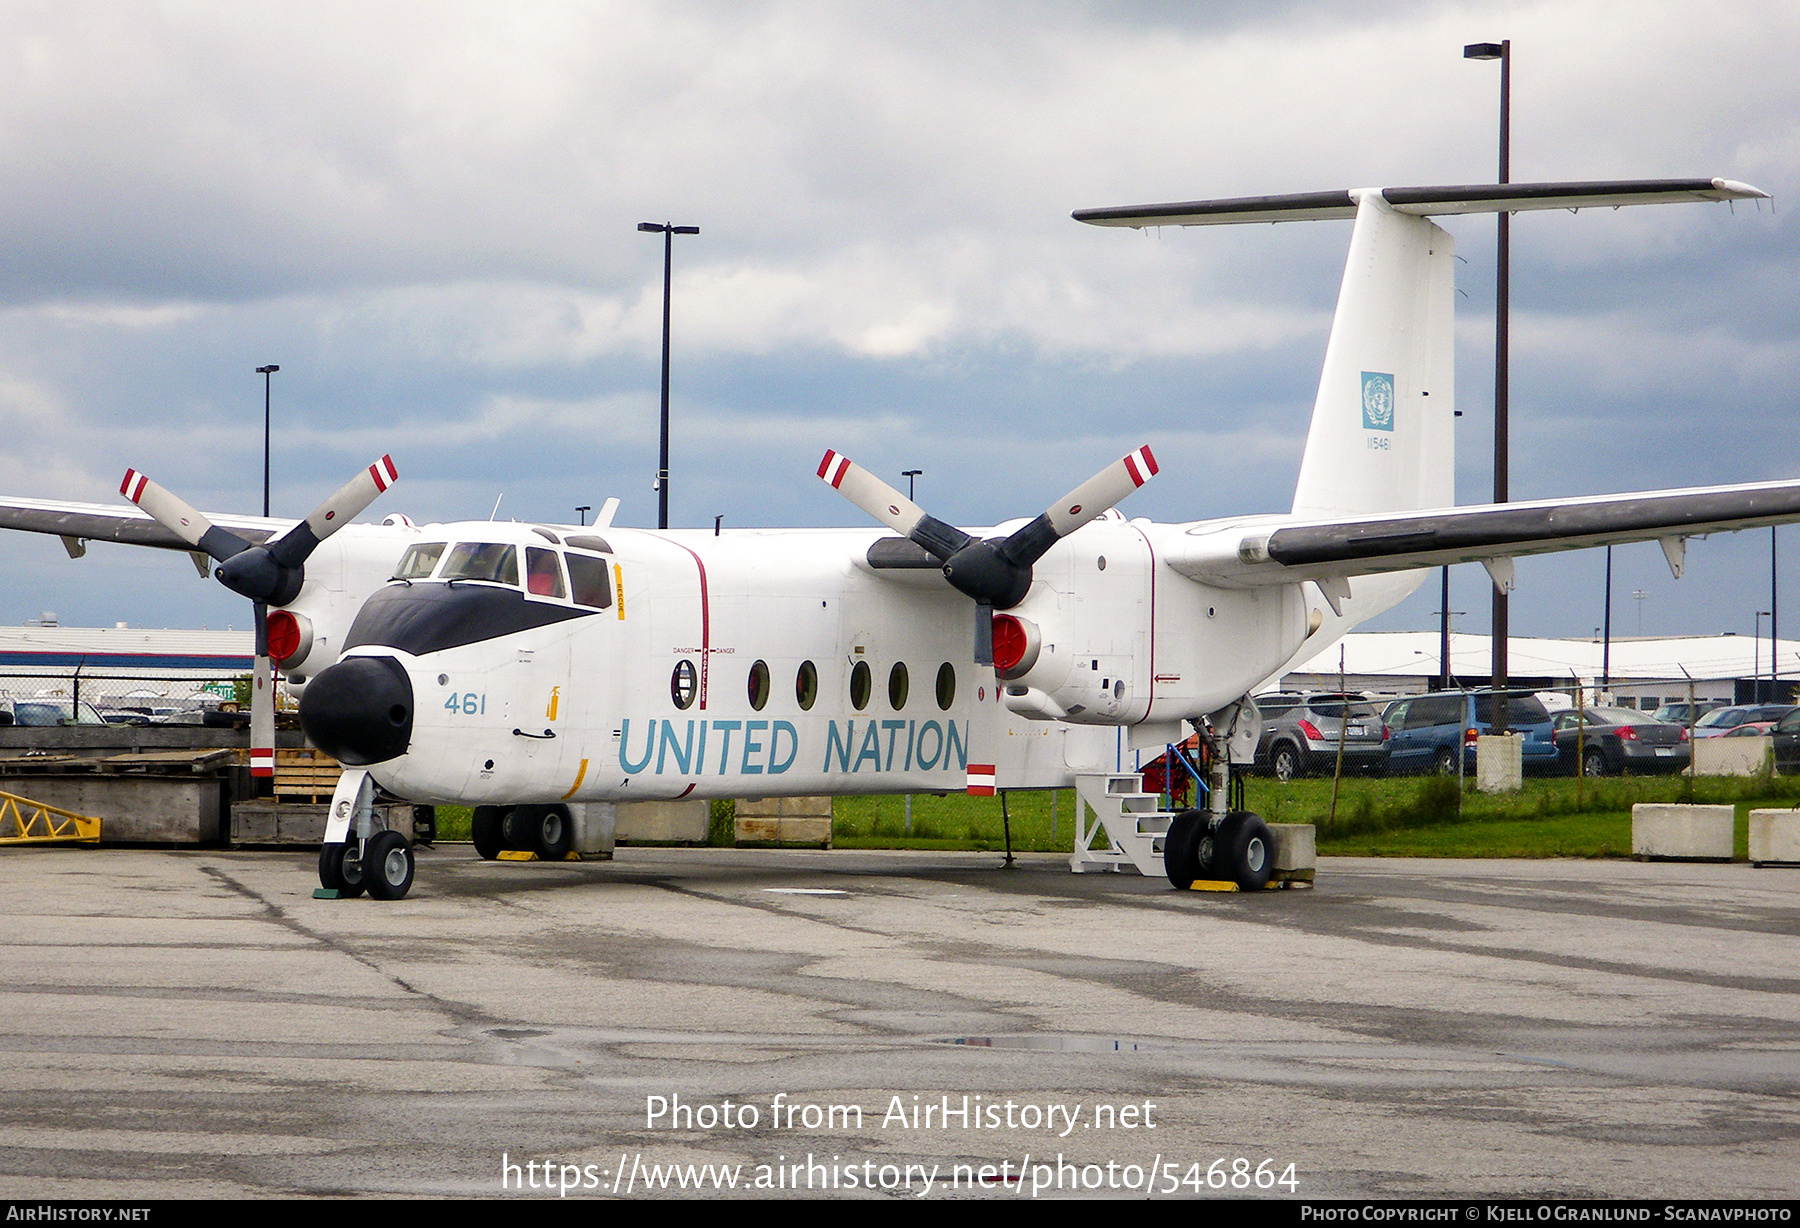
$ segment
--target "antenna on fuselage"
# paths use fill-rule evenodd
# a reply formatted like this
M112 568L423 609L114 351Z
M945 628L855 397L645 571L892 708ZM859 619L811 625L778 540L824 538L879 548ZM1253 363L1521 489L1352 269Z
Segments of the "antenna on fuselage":
M497 498L489 517L490 523L496 519L499 506L504 496L503 491Z

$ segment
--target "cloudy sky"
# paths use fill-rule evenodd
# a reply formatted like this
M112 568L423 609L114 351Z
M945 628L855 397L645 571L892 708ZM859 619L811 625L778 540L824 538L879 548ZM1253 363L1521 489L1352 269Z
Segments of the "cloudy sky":
M1696 206L1522 216L1514 220L1513 494L1523 498L1800 476L1800 250L1792 207L1800 181L1800 3L1547 3L704 3L101 3L11 0L0 11L0 207L11 249L0 267L0 493L105 502L134 465L208 510L259 509L262 364L276 363L274 512L300 516L362 463L391 451L403 482L375 508L424 520L510 516L560 522L617 494L621 523L653 526L662 240L634 229L644 219L701 226L675 252L675 525L858 524L811 473L829 446L891 478L918 467L920 501L942 518L973 525L1026 514L1138 443L1152 444L1164 473L1124 510L1168 520L1287 508L1350 224L1127 232L1074 224L1072 208L1384 184L1479 182L1493 178L1499 66L1462 59L1464 42L1514 40L1514 179L1728 175L1775 193L1774 208ZM71 562L52 538L5 535L3 622L57 610L66 625L244 626L248 609L172 555L102 546ZM1653 544L1616 551L1616 631L1745 633L1768 598L1768 532L1696 542L1677 584ZM1460 500L1482 502L1491 486L1493 218L1449 219L1460 249ZM1586 634L1600 623L1601 557L1590 553L1520 563L1515 634ZM1465 630L1487 626L1486 575L1460 567L1452 593ZM1432 626L1435 584L1377 626ZM1800 584L1783 585L1784 626L1800 631ZM1800 529L1780 542L1800 570Z

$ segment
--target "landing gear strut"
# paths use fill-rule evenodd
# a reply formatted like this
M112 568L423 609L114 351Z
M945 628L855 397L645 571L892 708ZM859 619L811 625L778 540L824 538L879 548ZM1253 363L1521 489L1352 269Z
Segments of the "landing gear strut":
M1206 808L1186 810L1172 820L1164 844L1164 864L1168 879L1178 889L1185 889L1198 880L1231 881L1244 891L1263 889L1273 873L1274 849L1272 834L1262 818L1242 808L1242 777L1232 778L1232 761L1251 762L1260 729L1260 714L1248 696L1194 723L1206 750L1209 776Z

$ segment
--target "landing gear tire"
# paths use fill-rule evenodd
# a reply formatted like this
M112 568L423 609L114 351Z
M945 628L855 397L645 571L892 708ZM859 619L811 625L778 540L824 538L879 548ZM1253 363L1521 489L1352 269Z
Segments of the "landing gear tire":
M1229 812L1212 836L1213 857L1210 872L1236 882L1241 891L1262 890L1273 874L1274 846L1272 834L1266 823L1254 813L1243 811Z
M1442 749L1437 752L1435 763L1435 769L1437 774L1441 776L1453 776L1457 774L1457 765L1454 753L1448 749Z
M373 899L398 900L405 897L413 882L415 867L413 851L408 841L399 832L383 831L374 835L367 843L363 859L367 889Z
M1293 747L1286 744L1277 746L1271 754L1271 768L1273 776L1279 781L1288 782L1304 774L1299 756Z
M1201 874L1201 847L1209 831L1206 813L1191 808L1178 814L1172 819L1164 840L1164 860L1166 876L1176 889L1185 891Z
M471 820L471 839L477 853L483 859L494 860L505 847L503 822L506 812L504 808L495 806L478 806L473 809Z
M352 839L344 843L329 843L322 846L319 859L319 877L322 888L338 891L339 898L355 898L361 896L367 887L358 853L358 841Z
M567 811L561 806L538 807L532 826L538 856L544 861L559 861L564 859L571 849L573 841L573 825Z

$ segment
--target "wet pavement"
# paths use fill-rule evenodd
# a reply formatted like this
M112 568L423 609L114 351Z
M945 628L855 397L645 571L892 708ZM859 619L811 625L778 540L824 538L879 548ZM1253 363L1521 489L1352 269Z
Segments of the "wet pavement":
M0 1041L8 1074L0 1094L0 1193L7 1197L431 1194L604 1194L758 1192L900 1197L1235 1193L1340 1197L1490 1196L1791 1197L1800 1191L1800 870L1668 863L1324 860L1316 888L1242 896L1182 892L1128 875L1071 876L1063 859L1030 857L1006 871L993 854L629 849L609 864L492 864L451 845L422 854L414 894L401 903L314 900L311 855L30 848L0 854Z

